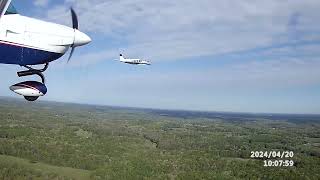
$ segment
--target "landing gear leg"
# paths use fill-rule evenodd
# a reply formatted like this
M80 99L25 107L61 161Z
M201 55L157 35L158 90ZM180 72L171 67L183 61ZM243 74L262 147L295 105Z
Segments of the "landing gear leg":
M20 83L17 84L10 87L11 90L16 93L23 96L28 101L35 101L41 96L45 95L47 91L47 89L45 85L45 76L43 75L43 71L44 72L48 69L49 63L46 63L43 69L35 69L29 66L22 66L24 67L28 69L29 70L17 72L17 75L20 77L30 76L34 75L38 75L41 79L41 81L42 83L34 81L28 81Z
M16 74L20 77L28 76L35 75L41 76L40 77L41 79L43 84L45 84L45 75L44 77L43 72L45 72L48 68L49 67L49 63L46 63L43 69L34 69L28 66L22 66L24 67L28 69L29 70L23 71L21 71Z

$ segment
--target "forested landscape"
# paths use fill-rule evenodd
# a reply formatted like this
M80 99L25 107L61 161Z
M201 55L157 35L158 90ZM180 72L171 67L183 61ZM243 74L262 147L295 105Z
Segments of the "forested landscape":
M314 115L282 115L190 112L184 111L171 111L147 109L124 108L44 102L28 103L21 100L6 98L0 98L0 179L155 179L300 179L320 179L320 116ZM264 167L262 159L255 159L250 157L250 151L292 151L296 154L291 160L295 163L293 167Z

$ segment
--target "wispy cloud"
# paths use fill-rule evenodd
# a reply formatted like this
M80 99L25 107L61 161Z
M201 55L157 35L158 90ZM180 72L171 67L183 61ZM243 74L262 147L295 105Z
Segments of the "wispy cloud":
M297 0L287 1L271 0L267 1L201 0L162 1L136 0L107 1L101 0L62 0L58 2L49 1L51 6L37 15L58 23L70 25L71 21L69 9L72 5L79 15L80 29L89 33L93 40L92 44L77 49L73 59L68 65L64 60L55 61L46 73L49 92L45 98L52 100L117 105L190 109L215 110L290 112L319 112L320 64L320 24L316 22L320 17L319 9L320 1L316 0ZM146 58L153 61L154 65L150 67L136 67L124 65L111 60L118 58L119 51L130 57ZM0 74L4 77L9 76L2 84L8 86L20 80L15 75L16 69L10 69L6 67L1 69ZM11 92L6 88L3 92L7 94Z
M35 6L40 7L46 7L49 3L50 0L34 0L33 3Z
M271 0L267 2L259 1L242 1L237 2L229 0L220 0L216 1L206 0L195 1L189 0L170 2L158 1L136 0L109 1L97 0L92 1L86 0L78 1L72 0L65 0L65 4L57 6L48 11L47 19L66 24L70 24L69 11L66 7L73 5L79 14L82 29L100 36L97 32L104 36L123 42L121 45L115 46L111 51L122 49L135 56L137 55L151 58L155 60L174 60L200 56L234 52L253 49L259 47L271 46L278 43L309 40L309 41L320 40L320 34L315 32L320 32L320 25L316 22L320 16L316 7L320 7L320 2L315 0L298 1L300 0L286 1Z

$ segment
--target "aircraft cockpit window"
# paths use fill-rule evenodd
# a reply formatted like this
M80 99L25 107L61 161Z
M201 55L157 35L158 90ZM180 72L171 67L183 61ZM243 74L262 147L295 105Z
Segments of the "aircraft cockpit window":
M5 14L5 15L12 14L18 14L17 10L15 8L12 4L13 3L11 3L8 8Z

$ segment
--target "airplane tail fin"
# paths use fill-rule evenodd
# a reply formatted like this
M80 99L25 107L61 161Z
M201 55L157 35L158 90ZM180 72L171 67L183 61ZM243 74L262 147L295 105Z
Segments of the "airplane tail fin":
M122 54L120 54L120 61L121 61L125 60Z

